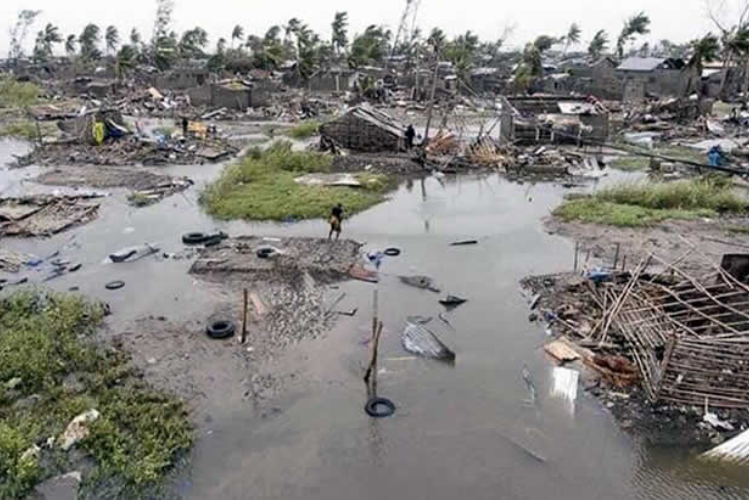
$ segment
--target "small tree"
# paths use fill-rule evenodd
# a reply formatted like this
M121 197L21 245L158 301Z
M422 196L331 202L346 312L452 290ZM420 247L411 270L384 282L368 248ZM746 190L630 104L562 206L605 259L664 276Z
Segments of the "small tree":
M595 35L590 44L588 48L588 54L594 59L600 58L603 53L607 50L609 42L608 35L605 30L599 30Z
M338 54L344 51L347 47L349 42L348 37L348 16L347 12L336 12L332 26L332 39L331 41L334 52Z
M110 25L106 28L105 33L105 41L107 54L115 52L120 42L119 32L115 26Z
M242 26L238 25L237 25L233 28L231 36L231 46L233 50L234 46L235 40L242 40L244 37L244 30Z
M714 61L719 59L720 55L720 46L718 38L710 32L702 38L691 42L691 55L684 70L690 73L687 85L685 91L685 95L689 95L692 91L694 76L701 77L705 63Z
M650 33L650 19L644 12L640 12L627 20L617 40L617 53L620 59L624 57L624 50L626 45L634 40L638 36L646 35Z
M208 44L208 33L203 28L195 27L195 28L184 32L179 43L179 52L182 57L193 58L204 57L204 51Z
M10 42L9 59L16 61L23 56L24 52L23 49L28 32L30 28L34 23L36 19L42 12L38 10L21 10L18 15L15 23L10 31Z
M565 44L564 52L566 53L571 45L579 44L582 32L581 29L577 23L573 23L570 27L566 35L561 38Z
M77 38L74 34L70 34L67 38L65 42L65 51L68 56L71 57L76 53Z

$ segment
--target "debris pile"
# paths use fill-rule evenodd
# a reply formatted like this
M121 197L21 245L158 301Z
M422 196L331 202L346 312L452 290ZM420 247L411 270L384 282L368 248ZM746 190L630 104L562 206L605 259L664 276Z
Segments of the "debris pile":
M523 285L534 294L531 320L542 319L549 324L550 331L566 336L586 367L596 372L607 385L627 392L642 394L643 405L672 409L676 412L692 407L697 414L704 408L704 423L711 432L731 431L747 419L735 413L749 406L749 287L745 284L749 276L749 255L726 255L720 267L713 265L697 278L679 267L677 262L669 263L650 252L633 270L591 269L582 276L576 273L525 279ZM547 350L559 363L578 359L564 356L571 350L551 344Z
M96 218L100 204L89 202L95 195L61 196L45 195L16 198L0 198L0 237L9 236L28 237L49 236L65 230L73 226L87 223Z

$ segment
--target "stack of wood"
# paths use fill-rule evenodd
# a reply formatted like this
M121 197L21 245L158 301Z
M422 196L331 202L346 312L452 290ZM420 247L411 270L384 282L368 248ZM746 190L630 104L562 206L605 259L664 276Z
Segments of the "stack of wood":
M504 151L491 139L486 137L479 140L467 149L465 156L468 161L478 166L490 168L505 168L514 165L514 156Z
M426 148L426 152L431 155L445 155L457 152L459 146L455 135L449 132L440 131L434 138L430 140Z

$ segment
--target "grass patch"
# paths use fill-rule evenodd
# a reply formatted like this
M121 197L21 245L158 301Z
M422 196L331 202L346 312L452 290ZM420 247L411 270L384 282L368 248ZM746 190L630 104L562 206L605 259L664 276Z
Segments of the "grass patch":
M157 197L151 197L141 193L137 192L133 192L127 196L127 200L129 203L131 205L138 208L149 206L157 203L157 202L161 200Z
M302 140L307 139L318 134L320 127L320 123L314 120L300 122L300 123L286 130L285 133L287 136L297 140Z
M39 100L40 88L34 84L26 82L20 82L10 77L0 77L0 109L9 108L20 108L36 104Z
M667 146L650 151L627 144L624 146L631 151L641 151L648 154L653 154L679 161L693 162L703 164L707 164L706 153L684 146ZM650 168L650 158L645 156L632 156L622 156L612 160L609 164L610 167L620 170L627 171L635 171L646 170Z
M624 171L637 171L650 169L650 158L637 156L621 156L611 161L608 165L612 168Z
M30 140L36 140L38 137L38 133L36 124L34 121L26 120L16 121L0 126L0 136L20 138ZM41 133L42 137L47 137L57 135L58 129L54 123L46 122L41 122L39 125L39 130Z
M730 225L723 227L726 231L731 233L745 235L749 235L749 226L740 225L734 224L735 225Z
M333 161L328 155L310 152L294 152L289 142L277 142L264 151L256 149L238 163L228 167L217 181L208 186L201 196L201 200L210 214L223 219L238 218L260 220L312 219L328 217L332 205L343 203L347 215L362 211L382 201L386 192L394 187L394 181L386 175L360 174L359 179L363 183L363 188L304 186L296 183L294 179L302 174L328 172Z
M644 226L670 219L681 219L685 220L703 217L711 217L725 213L744 213L747 208L747 201L734 194L727 184L712 180L692 180L667 183L626 183L599 191L590 197L569 200L554 211L554 215L566 221L578 221L611 225L623 227L635 227Z
M72 296L37 292L22 292L0 301L0 499L24 498L38 481L71 470L67 454L56 446L43 446L40 457L21 457L33 444L46 443L48 438L59 436L74 417L94 407L102 416L90 426L90 435L76 446L92 458L95 465L83 487L94 493L99 486L116 489L121 497L136 497L149 488L155 487L176 461L192 444L192 429L183 404L144 385L129 366L124 353L99 349L87 338L102 320L104 308ZM70 383L70 375L75 376L75 386Z

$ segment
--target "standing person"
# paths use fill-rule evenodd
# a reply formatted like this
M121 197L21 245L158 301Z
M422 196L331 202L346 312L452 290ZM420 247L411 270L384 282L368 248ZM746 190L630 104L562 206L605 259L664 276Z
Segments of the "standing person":
M182 124L183 137L187 137L189 125L188 117L184 116L183 115L181 124Z
M337 205L333 207L331 211L330 222L330 230L328 240L331 240L334 232L336 233L336 240L338 240L340 236L342 230L343 208L342 204L338 203Z
M416 135L415 129L414 129L413 125L408 125L408 126L405 132L406 140L406 144L407 150L409 150L413 149L414 143L414 139Z

